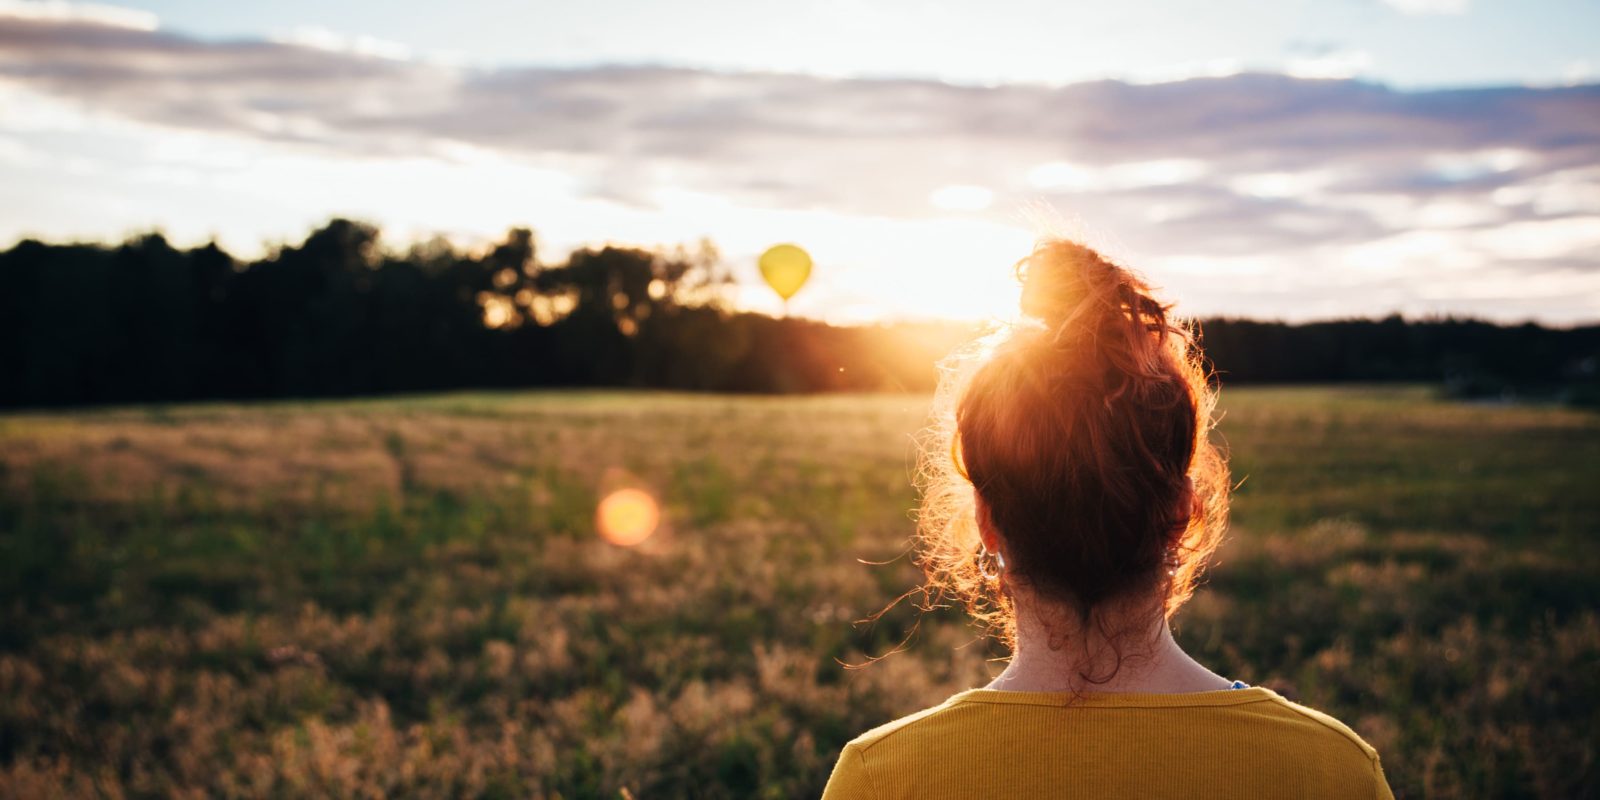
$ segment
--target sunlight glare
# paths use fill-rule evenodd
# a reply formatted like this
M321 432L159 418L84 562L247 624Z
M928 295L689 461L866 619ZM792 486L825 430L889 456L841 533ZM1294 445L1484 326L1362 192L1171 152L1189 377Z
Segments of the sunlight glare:
M930 202L936 207L944 210L961 211L981 211L993 204L994 192L984 187L972 185L947 185L933 192L930 196Z

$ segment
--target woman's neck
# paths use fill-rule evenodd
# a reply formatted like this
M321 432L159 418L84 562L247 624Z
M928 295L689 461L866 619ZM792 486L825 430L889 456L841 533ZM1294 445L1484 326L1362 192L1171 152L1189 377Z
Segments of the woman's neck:
M1016 648L1008 667L985 688L1014 691L1102 693L1185 693L1228 689L1232 683L1195 661L1177 645L1164 616L1157 613L1150 624L1133 630L1113 619L1104 624L1080 625L1075 615L1052 612L1048 625L1031 599L1014 592L1017 612ZM1126 631L1109 640L1103 631Z

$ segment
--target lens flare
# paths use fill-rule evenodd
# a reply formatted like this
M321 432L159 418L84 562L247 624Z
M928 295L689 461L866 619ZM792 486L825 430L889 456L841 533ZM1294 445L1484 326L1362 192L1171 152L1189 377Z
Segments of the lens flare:
M624 488L612 492L602 499L598 506L596 518L598 530L602 538L615 545L630 547L642 542L653 534L659 522L660 516L659 508L653 497L645 491L632 488Z

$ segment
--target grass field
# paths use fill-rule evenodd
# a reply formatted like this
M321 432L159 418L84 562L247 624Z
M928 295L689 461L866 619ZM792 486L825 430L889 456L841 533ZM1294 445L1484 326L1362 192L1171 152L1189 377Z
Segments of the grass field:
M985 680L1000 667L959 615L900 604L872 625L855 625L919 581L907 558L913 433L925 419L926 398L905 396L771 398L561 393L448 395L371 401L196 406L0 416L0 796L298 796L799 797L818 795L840 746L860 731ZM1179 618L1179 639L1216 671L1279 691L1345 719L1379 750L1396 793L1414 797L1590 797L1600 790L1600 416L1549 408L1446 404L1422 389L1229 389L1221 428L1240 480L1233 531L1210 580ZM660 532L631 550L598 539L594 509L606 486L646 487L664 508ZM889 651L916 628L908 649L859 669L841 668Z

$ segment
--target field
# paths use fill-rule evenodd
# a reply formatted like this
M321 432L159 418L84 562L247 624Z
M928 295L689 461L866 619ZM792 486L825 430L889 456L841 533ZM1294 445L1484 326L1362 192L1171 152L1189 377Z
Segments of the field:
M903 395L766 398L617 393L455 394L369 401L159 407L0 416L0 797L178 796L815 797L843 743L862 730L981 682L1001 667L958 614L900 603L872 624L857 624L919 582L907 559L913 434L925 419L927 398ZM1551 408L1444 403L1415 388L1228 389L1222 426L1239 487L1233 530L1210 580L1179 618L1179 640L1219 673L1265 685L1343 718L1378 749L1397 794L1414 797L1594 797L1600 785L1600 416ZM647 489L662 502L662 529L634 548L597 538L594 512L603 490L624 485Z

